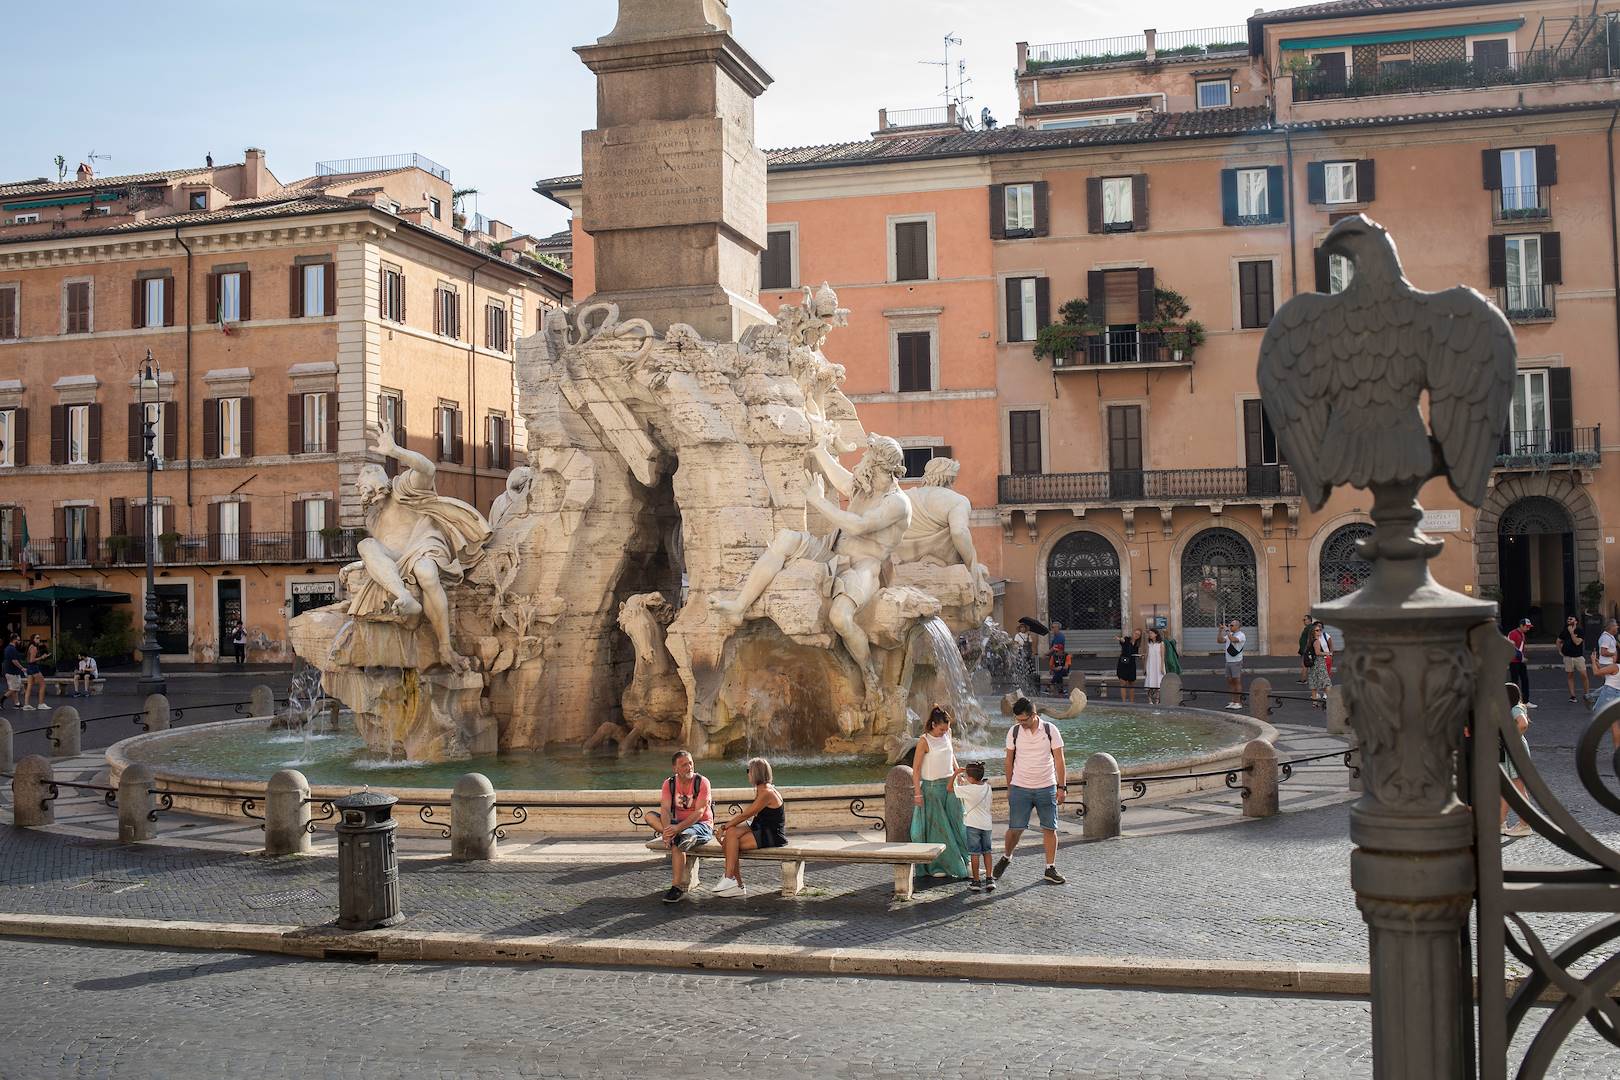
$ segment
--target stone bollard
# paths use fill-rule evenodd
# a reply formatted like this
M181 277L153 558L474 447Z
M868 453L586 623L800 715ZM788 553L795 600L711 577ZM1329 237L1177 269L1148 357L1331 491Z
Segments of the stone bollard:
M1353 732L1348 733L1349 747L1349 766L1348 791L1359 792L1363 791L1363 783L1361 773L1361 755L1358 736Z
M1178 706L1182 704L1182 676L1174 672L1167 672L1163 677L1161 688L1160 699L1162 704L1173 706Z
M1280 771L1276 749L1267 739L1257 738L1246 744L1243 754L1243 763L1247 770L1240 777L1249 794L1243 801L1242 812L1244 817L1264 817L1276 815L1279 811L1279 791Z
M171 710L169 701L164 694L152 694L147 696L144 706L146 731L151 732L170 730Z
M9 774L13 773L15 764L14 749L14 732L9 720L0 715L0 772Z
M276 713L275 696L273 691L269 686L261 684L253 686L250 692L250 706L249 715L255 717L274 717Z
M885 785L885 840L891 843L910 843L915 790L913 769L908 765L895 765L888 772Z
M267 785L267 795L264 809L265 823L265 844L264 853L268 856L277 856L309 853L312 849L312 839L308 830L311 814L307 801L310 791L309 783L303 774L297 770L283 769L274 774Z
M1249 714L1257 719L1266 720L1269 713L1271 697L1271 683L1264 677L1257 677L1250 682L1249 697Z
M150 816L156 807L156 800L150 791L156 779L151 768L143 763L128 766L121 775L117 795L120 843L149 840L156 834L156 824Z
M58 706L52 711L50 736L53 746L52 757L66 758L78 756L81 752L81 721L77 709L71 706Z
M28 755L16 764L12 785L13 803L13 824L19 827L37 827L54 824L54 804L51 788L54 778L52 767L48 759L40 755Z
M1099 752L1090 756L1083 767L1085 812L1083 821L1084 835L1087 840L1117 838L1120 834L1121 805L1120 800L1120 770L1116 759L1108 753Z
M496 794L489 779L480 773L467 773L458 780L453 790L451 801L451 858L460 861L490 861L496 855Z
M1330 687L1327 692L1327 719L1326 730L1332 734L1343 734L1349 731L1347 705L1343 696L1342 687L1336 685Z

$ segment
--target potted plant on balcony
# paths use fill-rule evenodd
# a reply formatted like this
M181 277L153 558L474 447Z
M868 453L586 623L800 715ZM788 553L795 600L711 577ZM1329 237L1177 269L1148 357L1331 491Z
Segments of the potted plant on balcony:
M1206 331L1204 325L1195 320L1191 320L1182 325L1171 329L1166 333L1166 343L1174 359L1178 363L1191 356L1206 340Z
M129 534L116 533L108 536L107 541L110 560L115 563L125 562L133 546L133 539Z
M1104 332L1103 327L1091 320L1087 300L1071 299L1059 308L1059 320L1038 330L1033 349L1035 359L1051 359L1055 366L1068 366L1074 355L1085 347L1087 338L1100 335Z
M169 530L159 534L158 539L161 545L160 550L164 560L174 560L181 536L177 531Z

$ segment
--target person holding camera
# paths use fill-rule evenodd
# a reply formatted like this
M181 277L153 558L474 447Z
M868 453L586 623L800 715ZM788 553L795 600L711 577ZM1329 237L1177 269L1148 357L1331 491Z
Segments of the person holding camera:
M1219 632L1217 641L1224 646L1225 658L1225 672L1227 687L1232 699L1224 708L1228 710L1239 711L1243 710L1243 693L1242 688L1243 658L1246 639L1239 618L1229 618Z

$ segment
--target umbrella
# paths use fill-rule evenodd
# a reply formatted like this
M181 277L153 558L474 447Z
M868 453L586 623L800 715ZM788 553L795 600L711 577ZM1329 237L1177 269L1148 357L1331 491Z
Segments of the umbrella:
M1038 620L1031 617L1025 616L1018 619L1018 624L1025 627L1038 636L1045 636L1050 632L1048 626Z

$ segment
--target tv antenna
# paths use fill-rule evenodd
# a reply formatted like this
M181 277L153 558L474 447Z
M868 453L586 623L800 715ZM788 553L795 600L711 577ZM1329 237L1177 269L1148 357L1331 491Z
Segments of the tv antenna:
M86 154L86 160L94 167L97 160L112 160L112 155L108 154L101 154L93 149Z
M973 80L966 74L966 61L960 58L953 64L951 57L951 46L961 47L964 40L952 32L948 32L943 36L944 58L940 61L925 60L918 63L943 67L944 85L942 95L947 105L954 105L959 122L971 129L974 123L967 114L966 103L974 99L965 92L965 86ZM953 67L956 79L953 89L952 80Z

